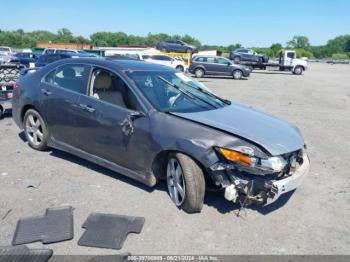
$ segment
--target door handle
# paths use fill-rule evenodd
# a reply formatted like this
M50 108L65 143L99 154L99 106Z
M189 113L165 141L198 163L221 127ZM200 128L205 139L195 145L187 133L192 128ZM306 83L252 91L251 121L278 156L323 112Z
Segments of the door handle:
M95 109L88 105L84 104L79 104L79 107L84 110L89 112L92 113L96 110Z
M41 89L41 93L47 96L51 95L52 93L52 92L46 89Z

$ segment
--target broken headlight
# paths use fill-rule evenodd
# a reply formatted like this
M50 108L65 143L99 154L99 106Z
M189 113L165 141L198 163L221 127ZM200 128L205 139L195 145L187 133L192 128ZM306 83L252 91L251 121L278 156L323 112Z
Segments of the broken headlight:
M226 165L225 169L234 169L236 168L243 171L257 175L262 175L282 172L287 164L286 160L282 157L278 156L263 158L256 157L254 154L254 149L249 147L244 147L234 148L237 150L233 150L219 147L218 150L222 156L232 164ZM220 166L215 166L217 170Z

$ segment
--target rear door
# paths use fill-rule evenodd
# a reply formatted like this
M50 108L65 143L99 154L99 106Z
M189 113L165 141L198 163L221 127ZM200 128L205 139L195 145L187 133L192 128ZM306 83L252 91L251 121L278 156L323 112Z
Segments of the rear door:
M81 94L86 94L87 90L87 85L91 67L89 65L77 64L65 64L54 69L47 74L42 81L40 88L42 99L42 103L43 113L48 124L50 134L55 141L73 146L77 146L77 136L76 115L81 110L78 105L79 98Z
M204 61L203 65L205 65L206 73L211 74L217 74L217 70L218 70L216 62L215 57L205 57L205 61Z

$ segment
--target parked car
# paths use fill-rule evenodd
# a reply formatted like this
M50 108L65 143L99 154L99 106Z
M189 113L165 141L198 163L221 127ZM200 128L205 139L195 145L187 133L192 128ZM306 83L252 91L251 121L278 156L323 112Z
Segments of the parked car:
M82 56L77 53L64 53L60 54L56 53L58 54L50 54L42 55L40 56L35 64L35 67L41 67L46 66L46 65L51 63L62 59L73 58L85 57L86 56Z
M240 79L243 77L249 77L251 71L249 67L232 63L229 59L223 57L217 56L195 56L192 60L189 68L189 72L193 74L197 77L200 78L206 75L212 75L231 76L235 79Z
M97 57L96 55L89 53L83 50L68 49L52 48L45 48L42 54L44 55L49 54L69 54L73 55L76 54L81 56L92 57Z
M4 46L0 46L0 55L3 56L9 56L13 54L14 54L14 53L10 47Z
M167 66L174 68L179 71L184 72L187 68L187 66L183 59L166 55L142 55L143 60L147 62L159 64Z
M171 68L141 61L79 58L60 60L30 74L22 71L23 75L15 86L12 103L13 107L12 113L15 123L23 130L30 147L39 150L44 150L48 147L56 148L78 156L140 181L152 187L161 179L165 179L170 197L176 206L188 212L196 212L202 209L206 187L225 190L225 198L234 202L268 204L278 199L280 195L295 189L302 181L310 168L303 138L298 129L287 122L245 106L228 101L203 88L202 84Z
M261 63L267 63L269 60L269 56L268 56L264 54L259 54L255 52L255 51L251 49L240 48L230 52L229 58L235 62L245 61L249 61Z
M163 52L179 52L194 53L198 52L198 48L196 46L192 45L190 45L180 40L168 40L166 41L162 41L157 43L156 48L157 49Z
M25 66L25 67L29 67L30 63L36 64L35 63L38 59L38 57L34 54L26 52L21 52L19 53L14 54L12 60L11 58L11 62L14 62L19 63Z

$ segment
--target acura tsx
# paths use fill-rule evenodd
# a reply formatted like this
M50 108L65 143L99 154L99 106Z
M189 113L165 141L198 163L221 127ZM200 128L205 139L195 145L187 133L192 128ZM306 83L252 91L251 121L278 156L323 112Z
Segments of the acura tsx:
M161 179L166 180L169 196L176 206L188 212L198 212L202 209L206 188L222 190L227 200L247 205L253 203L265 205L275 201L282 194L297 188L309 170L309 162L303 137L297 128L283 120L219 97L202 84L171 68L142 61L112 60L89 58L77 58L58 61L39 69L25 69L14 87L13 100L13 117L18 126L23 129L29 145L36 150L45 150L49 147L65 151L108 168L153 187Z

